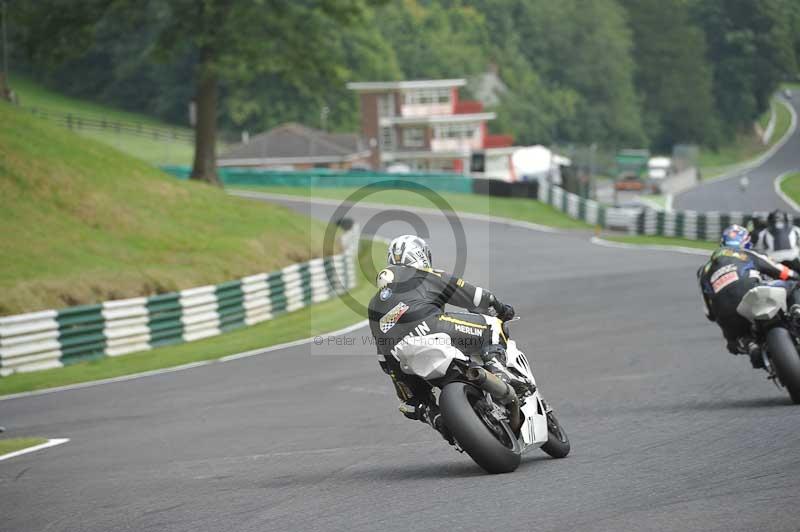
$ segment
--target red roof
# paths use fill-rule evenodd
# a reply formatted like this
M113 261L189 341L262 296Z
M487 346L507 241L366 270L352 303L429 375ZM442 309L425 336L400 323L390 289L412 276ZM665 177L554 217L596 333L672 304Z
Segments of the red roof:
M513 146L513 135L507 135L503 134L501 135L487 135L484 139L484 148L496 148L509 147Z

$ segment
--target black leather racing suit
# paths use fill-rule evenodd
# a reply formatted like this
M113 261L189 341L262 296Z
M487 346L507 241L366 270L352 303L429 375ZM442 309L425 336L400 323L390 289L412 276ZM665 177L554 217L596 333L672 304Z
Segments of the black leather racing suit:
M737 307L746 293L754 287L763 282L762 274L780 282L787 291L787 297L789 305L800 302L796 288L797 273L783 265L775 263L766 257L750 250L742 250L723 247L713 253L709 261L698 270L697 274L703 296L707 318L720 326L727 341L729 351L736 352L736 345L740 338L748 338L751 331L751 323L737 312Z
M505 345L506 333L499 319L484 314L493 309L502 312L504 306L488 291L470 284L461 279L439 270L419 269L408 266L392 265L378 273L379 292L370 300L368 314L371 330L376 343L380 366L392 379L399 398L403 401L418 401L429 405L433 404L430 385L420 377L403 373L396 358L392 353L398 344L407 336L418 336L443 332L451 337L452 345L467 354L480 353L486 347L493 344ZM478 313L444 313L446 303Z
M777 251L796 250L800 247L800 228L794 225L788 224L770 224L759 232L756 239L755 246L756 250L765 254L769 255ZM784 261L784 264L796 271L800 269L800 260L797 258L789 261Z

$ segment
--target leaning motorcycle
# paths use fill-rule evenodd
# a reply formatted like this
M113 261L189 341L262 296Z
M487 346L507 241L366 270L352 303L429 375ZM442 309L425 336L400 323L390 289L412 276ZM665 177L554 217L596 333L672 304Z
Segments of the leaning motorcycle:
M513 471L519 466L522 454L538 447L554 458L564 458L570 451L569 439L552 410L540 396L527 357L517 348L515 340L508 340L506 350L506 370L524 385L517 389L486 369L480 356L468 356L452 345L449 336L443 333L405 338L395 351L403 372L421 377L434 387L440 411L446 427L453 436L457 448L465 452L488 473L505 473Z
M783 287L766 284L757 286L748 291L737 307L737 312L752 323L754 336L759 352L752 355L762 357L764 368L777 386L785 388L794 403L800 404L800 357L796 332L792 328L786 316L787 306L787 294Z

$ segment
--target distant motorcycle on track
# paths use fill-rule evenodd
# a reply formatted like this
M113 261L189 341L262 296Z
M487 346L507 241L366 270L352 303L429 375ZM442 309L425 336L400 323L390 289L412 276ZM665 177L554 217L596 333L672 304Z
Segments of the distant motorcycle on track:
M772 260L782 264L796 271L800 271L800 229L791 221L786 213L780 210L774 210L768 214L766 225L758 232L755 244L755 249L767 255Z
M538 447L554 458L564 458L570 451L569 439L552 410L540 396L527 357L517 348L515 340L509 339L506 346L507 371L526 385L514 387L483 367L480 357L469 357L448 343L432 341L434 335L406 338L395 352L403 372L421 377L438 390L438 404L445 425L454 438L457 448L464 451L488 473L505 473L513 471L519 466L522 454Z

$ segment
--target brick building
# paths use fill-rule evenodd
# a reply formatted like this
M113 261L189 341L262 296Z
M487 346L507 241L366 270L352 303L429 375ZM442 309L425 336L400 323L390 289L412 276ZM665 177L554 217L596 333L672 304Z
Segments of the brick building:
M495 118L495 113L484 111L481 101L460 101L458 88L467 84L465 79L348 83L347 87L360 95L362 134L370 151L369 162L375 168L384 168L396 163L402 163L415 170L468 172L471 153L484 149L512 146L512 138L505 135L488 135L487 122Z

